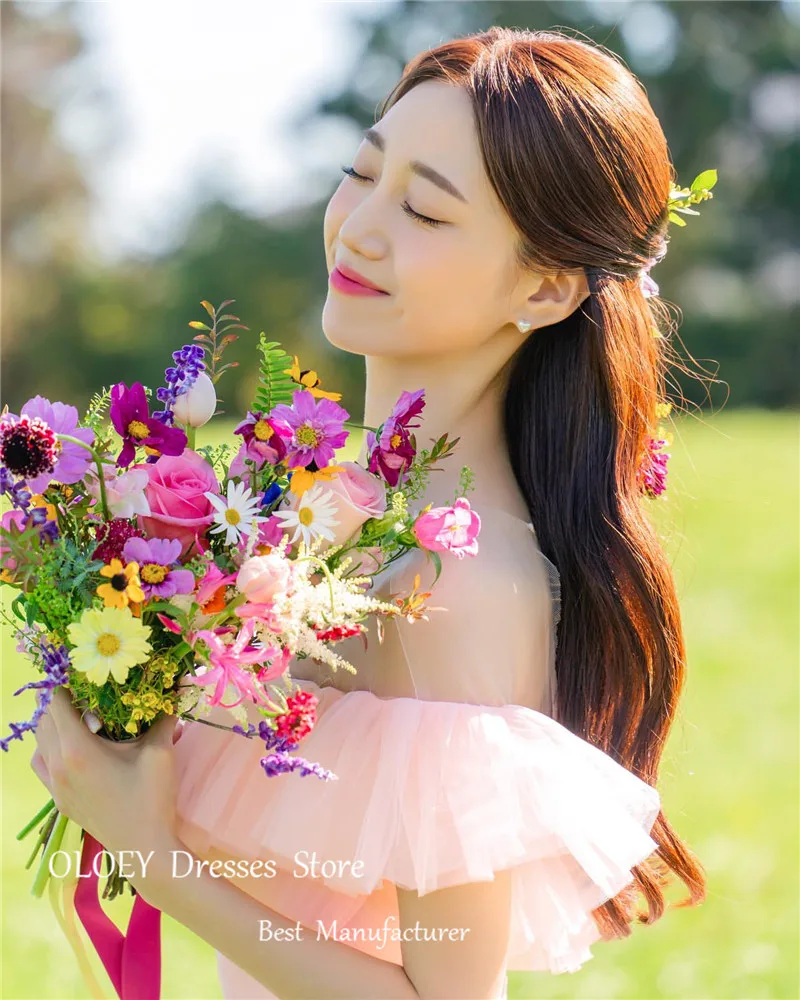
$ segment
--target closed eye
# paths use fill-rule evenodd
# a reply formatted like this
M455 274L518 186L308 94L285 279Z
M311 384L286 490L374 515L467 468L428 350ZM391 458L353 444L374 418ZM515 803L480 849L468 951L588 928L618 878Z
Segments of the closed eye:
M422 223L431 227L437 227L446 224L441 221L432 219L415 211L407 202L403 202L401 207L406 214ZM343 172L356 181L370 181L371 179L359 174L350 166L342 166Z

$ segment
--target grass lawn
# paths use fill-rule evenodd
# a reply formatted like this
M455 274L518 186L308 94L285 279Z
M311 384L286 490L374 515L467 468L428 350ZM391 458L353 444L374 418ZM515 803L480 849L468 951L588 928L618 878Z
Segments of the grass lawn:
M681 418L671 452L668 494L652 506L675 566L688 643L689 673L681 708L662 761L660 789L669 821L706 867L709 898L700 908L669 910L653 927L636 927L630 939L595 945L595 958L574 975L511 975L510 998L589 998L645 1000L652 998L797 998L800 994L797 963L798 809L798 416L735 410L709 419ZM31 841L15 841L15 834L48 797L28 765L35 743L27 737L24 745L16 742L2 761L2 976L0 994L4 1000L69 1000L86 996L73 958L47 902L30 896L31 872L24 869ZM163 1000L200 1000L220 997L213 949L165 917ZM12 698L12 691L31 678L8 638L3 640L2 726L31 712L33 697ZM127 899L113 908L125 920L130 905ZM669 900L680 900L685 893L675 890Z

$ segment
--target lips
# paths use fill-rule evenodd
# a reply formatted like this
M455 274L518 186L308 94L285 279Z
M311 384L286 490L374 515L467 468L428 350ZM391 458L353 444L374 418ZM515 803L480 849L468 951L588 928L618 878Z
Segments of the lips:
M367 288L387 294L386 290L368 279L353 269L341 264L336 264L336 269L347 278Z

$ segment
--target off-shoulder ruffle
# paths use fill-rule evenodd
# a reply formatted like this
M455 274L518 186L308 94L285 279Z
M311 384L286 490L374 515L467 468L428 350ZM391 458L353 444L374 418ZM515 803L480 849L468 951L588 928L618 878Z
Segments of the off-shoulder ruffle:
M588 945L600 938L590 912L633 880L631 869L656 850L650 832L661 806L658 792L607 755L544 714L516 704L497 707L407 698L382 699L367 691L342 692L303 680L296 682L320 697L319 720L299 752L339 775L336 782L293 774L268 779L258 764L264 744L190 722L176 748L179 771L178 811L186 843L199 853L214 851L236 858L270 858L291 869L297 851L316 852L318 859L363 861L363 878L350 873L326 877L328 915L336 913L336 900L352 918L354 898L385 888L387 882L422 894L461 883L493 879L495 872L513 868L512 925L507 967L512 970L574 971L592 955ZM317 913L286 913L312 927ZM218 720L230 724L230 716L223 711Z

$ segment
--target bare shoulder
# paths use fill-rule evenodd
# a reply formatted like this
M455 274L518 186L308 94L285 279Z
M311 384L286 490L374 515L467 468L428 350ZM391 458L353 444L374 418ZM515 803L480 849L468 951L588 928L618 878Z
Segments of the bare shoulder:
M506 614L513 614L517 608L528 615L537 604L545 610L550 601L551 588L547 567L534 533L527 524L499 510L492 508L481 511L481 530L478 537L479 549L476 555L459 558L448 552L441 553L442 571L434 586L435 566L429 556L421 550L412 554L403 571L396 579L393 590L410 589L415 575L419 573L421 589L433 589L432 603L459 609L460 614L468 616L481 609L503 608Z

